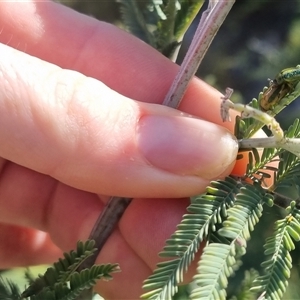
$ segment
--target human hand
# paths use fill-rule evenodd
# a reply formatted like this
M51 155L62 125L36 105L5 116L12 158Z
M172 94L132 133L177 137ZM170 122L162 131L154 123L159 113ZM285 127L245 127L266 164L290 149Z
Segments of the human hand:
M0 106L1 110L0 129L1 178L0 185L0 240L5 241L0 247L0 268L53 262L64 251L74 248L77 240L87 238L103 206L109 195L135 197L116 229L100 253L97 263L118 262L122 271L110 282L100 282L96 288L106 298L137 298L141 291L142 282L151 272L158 260L157 255L165 240L174 230L185 210L188 200L179 198L203 192L210 180L230 173L237 153L237 143L226 129L214 124L222 124L219 114L220 96L218 92L199 80L193 80L180 107L186 114L152 103L161 103L177 71L178 67L142 42L112 26L82 15L55 3L30 1L25 3L0 2L0 23L2 30L0 36Z

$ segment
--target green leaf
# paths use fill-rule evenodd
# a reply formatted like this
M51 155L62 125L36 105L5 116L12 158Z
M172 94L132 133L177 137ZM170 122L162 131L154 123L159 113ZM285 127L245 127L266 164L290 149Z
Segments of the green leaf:
M227 214L226 209L233 204L233 199L241 184L230 176L224 180L211 182L211 184L207 189L207 194L200 195L191 199L191 204L187 209L189 213L184 215L182 220L174 234L166 241L166 245L160 255L164 257L168 257L173 258L168 262L158 263L157 268L149 278L145 280L143 288L151 291L142 295L141 298L154 299L168 299L174 295L177 291L177 285L183 281L183 274L188 268L190 264L194 259L199 249L201 242L216 230L216 225L222 223Z
M53 287L57 283L64 283L68 281L70 276L78 267L81 263L93 254L96 250L94 247L95 243L93 240L89 240L84 243L80 241L77 242L77 247L76 251L73 250L68 253L64 253L64 258L58 260L58 262L54 263L53 267L48 268L44 275L41 275L33 282L30 285L22 294L23 297L28 297L32 295L37 294L45 287Z
M226 299L226 288L228 284L228 277L234 273L234 269L233 267L236 263L235 254L236 256L235 246L234 244L228 245L217 243L211 243L204 248L203 253L199 262L197 270L197 275L194 276L194 282L192 282L198 286L192 290L190 297L192 299Z
M217 233L227 238L234 239L241 238L245 240L250 240L250 231L254 231L254 226L258 223L259 219L262 215L264 201L263 200L266 194L258 185L253 186L248 185L241 188L239 192L236 196L236 200L233 206L227 210L228 218L224 221L223 226ZM267 199L269 196L267 194Z
M18 286L10 280L6 280L0 276L0 300L22 300L21 293Z

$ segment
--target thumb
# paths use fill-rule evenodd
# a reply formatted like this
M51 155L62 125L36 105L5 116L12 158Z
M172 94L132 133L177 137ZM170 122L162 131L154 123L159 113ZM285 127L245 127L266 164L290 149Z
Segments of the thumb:
M0 103L2 116L0 120L0 153L2 157L39 172L50 175L60 181L77 188L102 194L132 197L182 197L197 193L205 187L209 180L229 171L235 159L238 147L235 138L225 129L219 126L161 105L137 102L118 94L100 82L76 72L63 69L0 44L1 59L0 64Z

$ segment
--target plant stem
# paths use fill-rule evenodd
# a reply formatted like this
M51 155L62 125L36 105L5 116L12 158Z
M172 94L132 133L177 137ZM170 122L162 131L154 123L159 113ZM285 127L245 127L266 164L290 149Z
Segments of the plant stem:
M210 0L208 8L203 14L201 18L195 34L187 53L183 61L179 71L171 87L164 100L163 105L175 108L178 108L189 83L192 78L195 74L209 47L217 32L236 0L231 1L219 1L213 5Z

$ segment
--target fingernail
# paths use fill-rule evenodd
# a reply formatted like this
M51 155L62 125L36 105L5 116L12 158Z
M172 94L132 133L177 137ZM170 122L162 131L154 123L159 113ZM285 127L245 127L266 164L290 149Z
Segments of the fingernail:
M147 115L140 118L137 134L137 141L141 152L150 165L176 174L200 176L207 179L211 179L216 177L221 174L235 161L238 149L237 139L224 128L215 124L199 119L186 116L173 116L169 117L153 115Z

